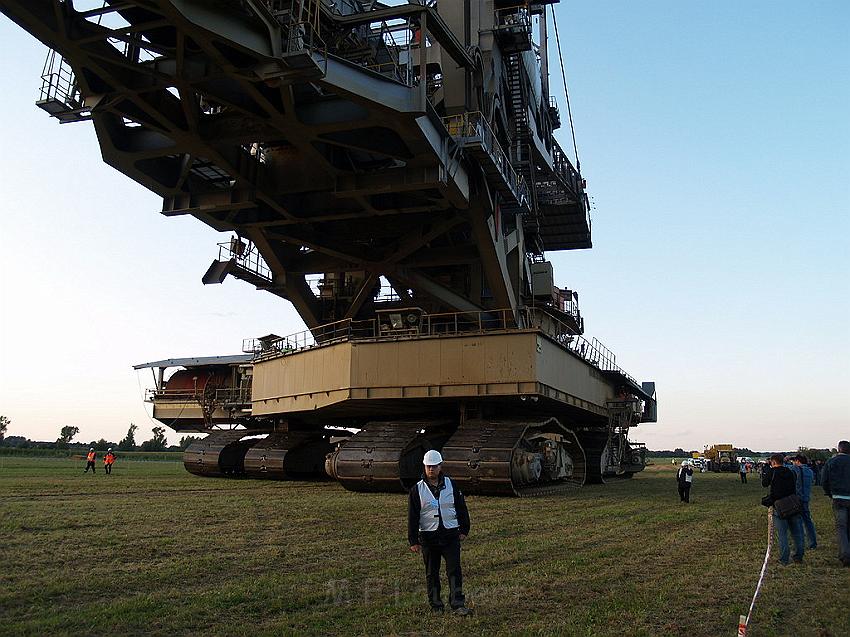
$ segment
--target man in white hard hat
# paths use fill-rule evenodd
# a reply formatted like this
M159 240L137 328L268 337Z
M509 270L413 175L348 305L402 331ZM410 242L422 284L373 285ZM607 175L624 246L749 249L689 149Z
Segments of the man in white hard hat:
M455 614L468 615L473 611L465 606L465 600L462 590L462 573L460 559L462 541L466 539L470 529L470 519L464 496L442 472L442 456L437 450L429 450L424 457L424 477L409 491L408 528L408 539L411 551L422 554L425 567L428 598L432 612L440 613L445 610L441 596L440 575L441 558L446 561L446 573L450 589L449 603Z

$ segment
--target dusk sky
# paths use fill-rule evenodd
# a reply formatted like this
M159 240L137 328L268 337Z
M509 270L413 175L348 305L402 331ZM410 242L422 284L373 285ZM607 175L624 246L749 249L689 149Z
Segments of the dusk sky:
M617 354L617 362L639 380L654 380L658 387L659 423L638 427L630 436L654 449L681 447L691 450L722 441L759 450L833 446L850 435L847 410L850 382L850 123L850 1L679 1L605 2L596 0L558 4L559 23L582 170L593 202L593 250L551 254L559 286L578 290L588 335L597 337ZM151 374L132 371L133 364L165 358L239 353L242 339L272 332L283 335L305 329L290 304L236 280L204 287L199 280L227 237L190 218L163 218L158 197L102 163L93 127L85 123L61 125L35 106L46 47L0 16L0 70L5 96L0 103L3 149L0 159L0 299L0 413L13 421L7 434L54 441L63 425L79 426L79 440L121 439L132 421L141 427L136 440L148 439L153 422L142 396ZM557 59L551 56L552 87L567 121ZM559 134L562 145L572 145L566 126Z

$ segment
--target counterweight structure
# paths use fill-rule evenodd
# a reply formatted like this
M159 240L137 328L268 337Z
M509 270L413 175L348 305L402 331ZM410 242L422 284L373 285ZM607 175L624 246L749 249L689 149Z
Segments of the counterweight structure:
M175 429L211 432L186 452L186 469L201 475L248 475L286 479L329 475L354 490L401 490L417 479L424 451L441 448L447 470L468 493L521 494L547 493L609 476L630 476L644 467L643 448L627 441L630 427L656 419L655 384L634 381L597 340L586 340L576 292L556 286L545 252L592 247L588 203L577 160L554 139L562 120L548 85L548 31L556 1L469 0L411 3L349 0L2 0L2 12L51 48L38 105L63 122L92 121L106 162L162 197L164 216L190 215L231 236L203 276L204 284L220 283L229 275L292 302L308 327L304 333L246 341L243 356L158 361L139 366L155 369L154 416Z

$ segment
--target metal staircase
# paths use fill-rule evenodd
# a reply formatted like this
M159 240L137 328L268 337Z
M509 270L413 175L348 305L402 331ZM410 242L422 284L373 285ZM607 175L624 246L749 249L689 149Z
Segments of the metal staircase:
M540 221L538 217L536 183L534 164L532 159L529 135L529 116L527 108L528 98L523 74L521 52L507 56L506 64L506 75L514 123L511 153L512 162L517 172L524 180L528 187L529 207L523 215L523 221L528 248L533 252L542 253L543 249L539 239Z

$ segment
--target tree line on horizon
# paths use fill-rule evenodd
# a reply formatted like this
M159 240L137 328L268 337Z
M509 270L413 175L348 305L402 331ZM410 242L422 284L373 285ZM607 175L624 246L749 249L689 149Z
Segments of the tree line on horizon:
M800 453L806 456L810 461L819 460L826 461L837 453L837 448L816 448L801 446L796 449L790 450L754 451L748 448L734 448L733 452L737 458L739 456L754 457L765 457L776 453L780 453L784 455ZM674 450L659 450L657 451L647 450L647 454L655 457L666 458L689 458L696 454L702 455L704 451L694 450L685 450L681 448L677 448Z
M11 421L5 416L0 416L0 447L21 448L66 449L84 449L93 448L97 451L105 451L110 448L116 451L142 451L146 452L177 451L185 450L192 442L201 438L200 436L182 436L178 445L168 445L164 427L156 426L152 428L152 438L137 444L136 439L137 425L130 423L126 436L116 443L103 438L87 443L79 441L74 441L80 430L78 426L66 425L60 429L59 436L54 442L32 440L23 436L6 436L6 432Z

